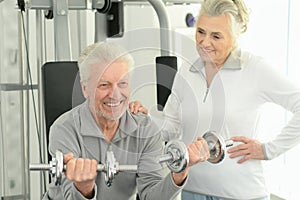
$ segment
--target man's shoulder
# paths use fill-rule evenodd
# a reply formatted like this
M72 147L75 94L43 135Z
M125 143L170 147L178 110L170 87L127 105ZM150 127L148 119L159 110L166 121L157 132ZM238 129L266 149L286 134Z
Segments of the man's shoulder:
M144 114L140 112L136 113L138 114L133 114L129 112L128 112L130 116L137 125L147 125L152 123L151 117L148 115Z
M55 120L52 125L53 126L60 125L73 124L76 119L79 118L80 112L80 110L81 106L76 106L78 107L75 107L63 113L55 119Z
M154 121L150 115L148 115L141 113L140 112L136 114L132 114L128 109L127 112L127 120L126 120L129 126L133 128L134 127L140 130L140 131L147 132L147 134L150 134L150 132L157 132L158 128L157 124Z

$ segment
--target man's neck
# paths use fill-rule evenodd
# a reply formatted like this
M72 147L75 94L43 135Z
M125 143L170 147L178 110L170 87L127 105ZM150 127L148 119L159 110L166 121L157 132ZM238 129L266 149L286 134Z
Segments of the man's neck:
M111 142L113 139L117 131L119 124L119 120L109 120L102 118L98 118L97 123L102 132L108 141Z

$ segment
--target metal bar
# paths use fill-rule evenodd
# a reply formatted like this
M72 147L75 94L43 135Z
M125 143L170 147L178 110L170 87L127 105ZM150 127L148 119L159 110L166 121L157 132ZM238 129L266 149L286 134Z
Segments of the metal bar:
M36 30L37 40L36 49L38 50L36 60L37 58L37 81L39 85L41 83L40 70L42 65L44 61L43 57L44 53L43 48L43 24L42 11L40 10L36 10ZM40 162L44 162L44 141L42 131L42 111L41 113L42 103L41 98L40 87L39 86L37 90L38 104L38 120L39 126L38 134L40 134L39 141L38 141L40 146L39 147ZM46 188L44 179L45 175L44 173L40 173L40 194L44 194L44 188Z
M67 61L71 60L71 53L70 38L69 21L68 17L69 9L67 0L53 0L53 13L54 19L53 17L54 23L54 31L55 47L56 53L55 51L55 56L57 61Z
M19 91L26 90L37 89L40 87L36 84L34 85L24 84L16 84L18 83L14 84L8 83L7 84L3 83L5 84L0 84L0 91Z
M43 9L49 10L53 9L53 7L52 0L42 0L44 1L38 0L31 0L26 4L27 8L34 9L38 9L45 10ZM82 10L89 9L87 5L87 1L83 0L73 0L68 2L68 6L70 10ZM175 5L184 4L198 4L202 2L198 0L163 0L162 2L168 5L177 4ZM125 3L136 4L147 4L148 2L148 0L124 0ZM93 7L97 7L102 8L103 4L104 6L104 1L102 0L98 0L96 5L93 5Z
M106 14L104 14L96 12L95 15L95 42L105 41L107 38L106 34L107 28L107 20L106 22L107 17ZM101 27L99 26L100 24L101 26Z
M43 0L44 1L38 0L30 0L27 5L28 8L33 9L42 9L40 10L46 9L50 10L53 9L53 5L52 0L47 0L49 1ZM80 9L87 9L87 1L83 0L71 0L73 1L69 1L68 4L69 9L75 9L73 10Z
M159 159L159 163L161 163L171 161L173 160L173 158L172 154L168 153L169 154L162 155Z
M119 165L119 168L118 166L117 171L124 172L131 172L129 171L133 172L137 172L137 165Z
M30 170L33 171L45 171L50 170L53 166L50 164L30 164L29 167ZM130 171L135 172L137 171L137 165L120 165L116 167L116 170L121 172L126 172ZM102 164L98 164L97 167L97 171L101 172L106 171L106 166ZM66 165L64 165L63 168L64 172L66 169Z
M160 26L160 36L161 52L161 56L166 56L170 55L169 51L171 51L171 40L170 21L168 17L166 9L163 3L163 1L159 0L148 0L151 5L152 5L156 12L159 20Z
M29 90L25 90L26 98L25 103L26 101L26 113L25 111L26 118L25 116L26 124L26 131L24 131L24 163L25 179L24 177L25 189L24 194L28 194L28 200L30 200L30 173L28 169L28 167L30 159L30 112L30 95ZM28 86L30 84L29 73L29 67L30 57L29 53L30 45L29 47L30 42L29 38L30 32L30 19L29 12L26 12L26 27L26 31L27 35L24 35L24 42L21 44L24 44L25 51L24 52L24 57L26 61L23 66L22 66L24 70L24 74L26 78L25 82ZM21 83L24 81L20 82Z
M50 164L30 164L29 167L30 170L33 171L39 171L50 170L51 166Z
M10 196L5 196L1 197L1 200L22 200L27 199L30 197L27 195L14 195Z

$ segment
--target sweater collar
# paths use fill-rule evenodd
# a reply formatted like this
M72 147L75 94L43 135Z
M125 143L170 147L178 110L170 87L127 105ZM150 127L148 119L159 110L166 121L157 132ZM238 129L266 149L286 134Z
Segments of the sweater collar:
M80 110L80 131L82 136L89 136L96 137L105 138L102 132L98 126L90 110L88 105L88 101L85 101L82 106ZM137 125L135 121L132 117L129 110L127 109L121 117L119 123L119 127L113 141L117 139L127 137L128 135L132 135L133 132L137 130Z
M233 50L228 58L221 69L222 70L238 70L242 69L241 56L241 50L242 49L238 48L234 50ZM190 71L193 72L197 72L201 71L204 67L204 63L202 62L201 58L198 58L193 64L190 68Z

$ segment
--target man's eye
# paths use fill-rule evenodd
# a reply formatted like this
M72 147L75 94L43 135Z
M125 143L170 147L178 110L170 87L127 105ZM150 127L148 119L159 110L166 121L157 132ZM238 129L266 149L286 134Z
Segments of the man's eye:
M98 87L101 88L106 88L110 85L106 83L102 83L101 85L100 83Z
M128 86L128 82L121 82L118 84L120 88L124 88Z

